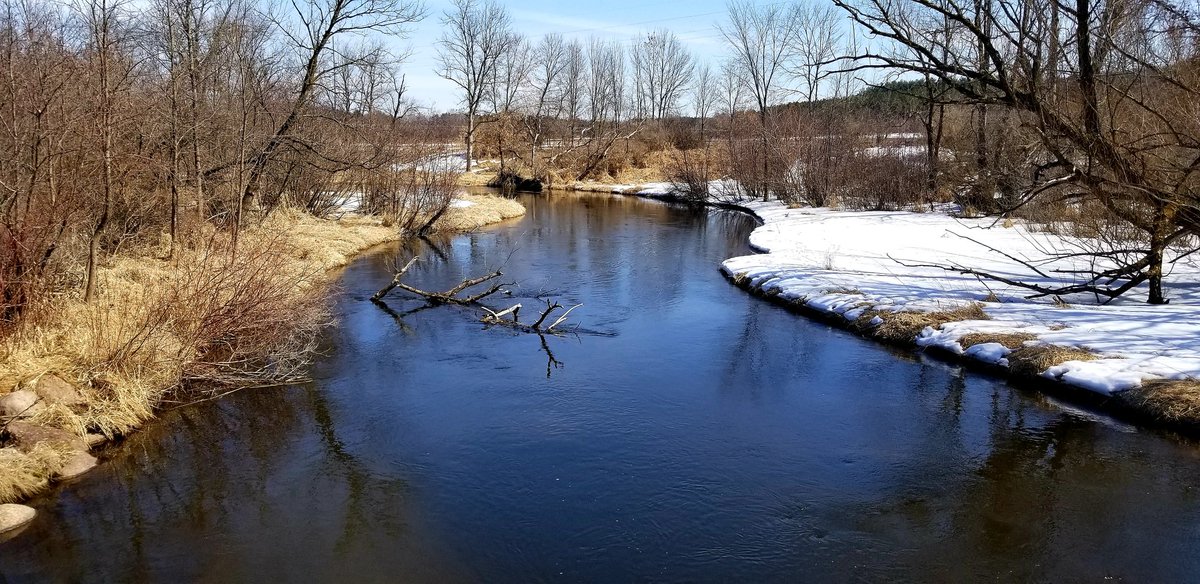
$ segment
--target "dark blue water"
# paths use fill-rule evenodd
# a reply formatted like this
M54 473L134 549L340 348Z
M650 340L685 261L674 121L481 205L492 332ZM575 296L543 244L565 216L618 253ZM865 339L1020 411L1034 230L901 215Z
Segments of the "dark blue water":
M752 222L734 213L692 211L634 199L565 195L525 198L526 218L418 249L387 249L347 268L336 307L341 319L308 386L240 392L220 401L176 410L114 450L104 466L77 483L34 501L41 513L33 527L0 547L0 581L66 581L693 582L1073 580L1190 581L1200 570L1200 449L1194 444L1121 425L950 366L898 353L788 313L731 287L716 271L721 259L743 253ZM450 306L427 309L397 291L387 300L399 321L365 299L390 278L389 265L416 252L425 257L407 280L427 290L447 287L465 277L501 267L514 292L493 305L522 301L528 319L541 295L583 306L571 314L579 334L547 338L481 326L474 310Z

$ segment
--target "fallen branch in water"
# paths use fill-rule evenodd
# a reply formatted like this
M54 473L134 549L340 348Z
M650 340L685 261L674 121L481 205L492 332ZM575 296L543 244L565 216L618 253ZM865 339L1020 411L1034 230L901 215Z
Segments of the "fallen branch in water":
M557 302L546 301L546 308L532 325L519 322L519 312L522 307L519 303L507 309L497 312L484 307L487 313L480 320L487 324L508 326L526 332L541 334L558 334L556 327L563 323L571 312L583 304L578 304L571 307L561 314L549 326L542 326L553 312L564 307ZM511 314L512 318L507 320L503 317Z
M432 292L421 290L406 284L401 281L407 270L419 259L415 256L403 267L395 273L391 282L372 296L371 300L376 303L381 302L382 298L393 290L397 288L425 298L430 304L453 304L466 305L475 304L484 298L500 291L504 285L499 283L493 285L488 289L480 293L465 297L457 296L467 289L498 278L503 275L500 270L478 277L465 279L457 285L444 292Z

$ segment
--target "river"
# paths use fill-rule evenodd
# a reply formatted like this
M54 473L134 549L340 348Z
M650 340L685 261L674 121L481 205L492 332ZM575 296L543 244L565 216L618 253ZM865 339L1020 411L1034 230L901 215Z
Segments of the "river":
M877 345L753 298L726 282L717 271L721 259L750 252L744 243L755 223L737 212L692 210L633 198L567 194L523 197L526 217L415 249L392 247L367 256L345 269L335 307L341 325L329 332L309 385L243 391L212 402L176 409L111 450L101 469L32 501L41 516L25 533L0 545L0 581L277 581L482 582L1079 580L1190 581L1200 572L1200 448L1193 442L1132 427L952 365ZM516 286L494 306L521 301L528 320L543 296L582 306L570 314L575 334L546 338L480 325L473 310L451 306L428 308L396 291L387 299L399 320L365 300L390 278L389 267L416 252L424 257L406 281L433 290L499 267Z

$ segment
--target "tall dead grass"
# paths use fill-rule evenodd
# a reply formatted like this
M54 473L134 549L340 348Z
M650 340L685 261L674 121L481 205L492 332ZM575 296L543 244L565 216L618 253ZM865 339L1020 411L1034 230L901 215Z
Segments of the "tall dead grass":
M322 289L324 272L345 262L352 250L386 240L392 232L368 224L342 225L316 220L298 213L288 213L242 235L236 251L228 237L217 233L193 248L182 250L171 260L158 259L155 254L119 257L102 271L100 293L92 303L66 297L35 305L13 333L0 342L0 389L53 370L80 388L90 404L83 413L50 409L57 417L41 421L70 430L85 428L111 435L125 433L153 415L154 409L168 394L188 388L245 383L268 383L296 379L314 333L329 320ZM328 237L331 233L343 232L342 237Z
M1099 358L1096 354L1086 350L1072 347L1046 344L1042 345L1025 345L1012 351L1007 357L1010 364L1010 369L1014 374L1032 377L1040 375L1051 367L1070 361L1090 361Z
M242 232L236 247L227 235L210 230L203 239L165 259L168 251L160 245L116 257L100 269L97 298L87 304L73 295L46 299L31 305L16 326L0 340L0 393L11 391L50 371L74 385L88 402L85 408L72 408L49 404L31 421L77 433L98 432L110 437L127 433L151 418L164 402L198 400L230 387L285 383L302 378L318 331L331 321L326 295L329 271L348 263L358 251L401 237L402 230L371 217L347 217L337 221L319 219L299 211L280 209L259 227ZM28 452L0 447L0 502L18 500L43 489L66 460L64 454L38 446ZM450 209L442 219L442 230L463 230L524 213L524 208L514 201L491 196L470 196L473 206Z

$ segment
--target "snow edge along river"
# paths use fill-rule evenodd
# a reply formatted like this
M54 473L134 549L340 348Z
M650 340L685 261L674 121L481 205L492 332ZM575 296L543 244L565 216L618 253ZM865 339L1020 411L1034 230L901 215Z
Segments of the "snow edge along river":
M736 185L713 182L714 205L746 212L761 224L750 234L749 245L759 253L726 259L721 266L722 273L743 289L860 332L883 323L880 314L951 311L974 305L982 309L983 318L927 326L906 344L939 352L1014 378L1024 375L1010 367L1013 342L978 342L964 346L964 338L1022 338L1025 347L1063 348L1081 355L1036 371L1036 378L1053 386L1086 390L1083 396L1110 409L1189 430L1198 430L1197 420L1153 420L1161 416L1125 396L1146 383L1156 381L1193 381L1200 376L1200 265L1191 260L1174 264L1168 286L1172 304L1156 306L1144 304L1144 286L1109 304L1100 305L1086 295L1034 301L1026 298L1027 290L919 264L962 265L1038 283L1052 282L987 247L1027 260L1034 260L1048 248L1060 250L1071 242L1018 224L999 225L994 219L967 219L950 216L944 209L925 213L904 211L843 211L824 208L791 208L777 201L763 202L735 196ZM670 182L638 185L613 185L608 192L664 200L678 199ZM1045 275L1082 267L1061 261L1039 266Z

